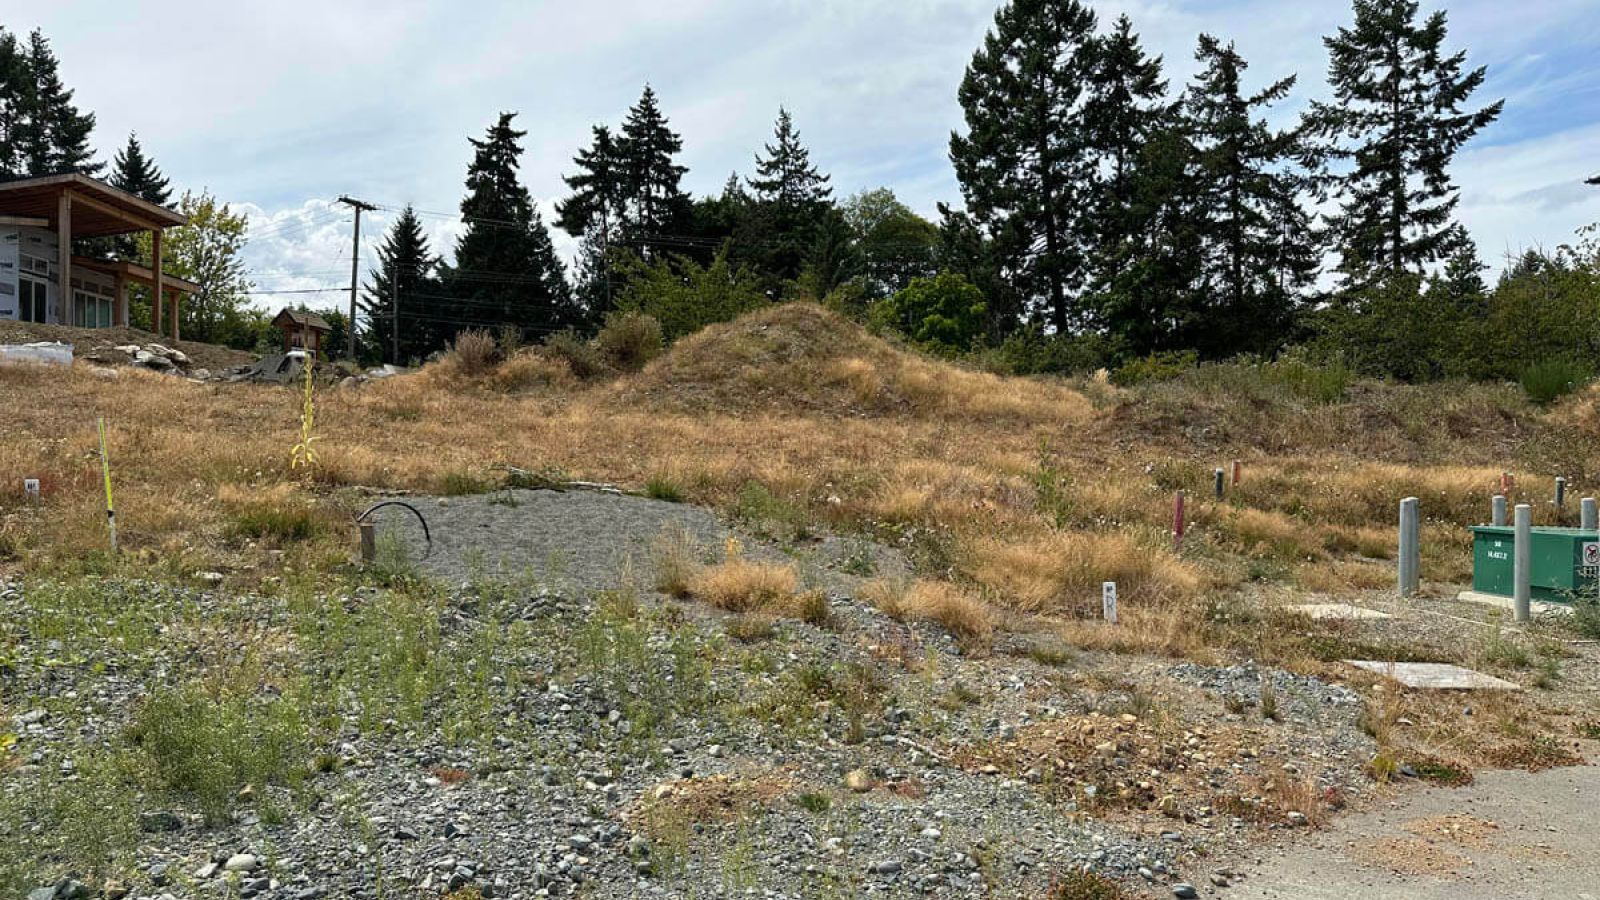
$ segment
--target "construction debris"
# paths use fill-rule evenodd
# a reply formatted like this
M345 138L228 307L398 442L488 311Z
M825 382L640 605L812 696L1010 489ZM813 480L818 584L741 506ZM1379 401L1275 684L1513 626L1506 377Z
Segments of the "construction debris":
M59 342L35 342L24 344L0 344L0 365L17 363L62 366L70 366L73 358L73 345Z
M1407 687L1442 690L1521 690L1520 685L1455 665L1433 663L1395 662L1360 660L1344 660L1347 664L1388 677Z

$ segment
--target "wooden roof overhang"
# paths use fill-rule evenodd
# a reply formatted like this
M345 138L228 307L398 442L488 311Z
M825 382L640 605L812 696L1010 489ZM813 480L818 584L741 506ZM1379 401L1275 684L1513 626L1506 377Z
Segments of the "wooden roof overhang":
M118 275L127 280L154 289L154 275L150 268L121 260L112 261L74 255L72 262L73 268L81 268L113 275ZM164 272L163 277L163 288L167 291L176 291L192 295L199 294L201 285L186 279Z
M0 216L47 221L56 227L63 194L70 193L72 202L71 231L73 237L98 237L145 231L155 231L188 223L185 216L86 176L77 174L65 174L0 182Z

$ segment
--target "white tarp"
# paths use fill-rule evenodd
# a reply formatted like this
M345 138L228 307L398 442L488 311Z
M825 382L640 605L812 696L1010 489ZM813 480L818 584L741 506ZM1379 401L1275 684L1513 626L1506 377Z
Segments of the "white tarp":
M71 366L73 359L73 345L55 342L37 342L26 344L0 344L0 365L18 363L64 366Z

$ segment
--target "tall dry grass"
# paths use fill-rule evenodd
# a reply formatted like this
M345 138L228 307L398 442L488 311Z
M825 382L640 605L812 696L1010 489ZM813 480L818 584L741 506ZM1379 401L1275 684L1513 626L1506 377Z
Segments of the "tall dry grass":
M0 394L9 416L0 454L0 566L49 566L98 551L104 542L94 423L99 414L109 423L123 543L132 557L188 571L200 566L261 577L306 555L318 560L347 552L348 533L330 526L306 538L248 538L236 526L235 490L261 491L273 504L313 506L330 523L365 499L358 488L440 491L464 477L490 480L508 465L639 487L665 471L689 501L738 512L757 484L792 517L874 533L908 548L930 580L949 582L987 608L1072 618L1094 612L1102 581L1118 581L1127 623L1147 623L1150 649L1183 645L1182 629L1161 617L1214 593L1263 577L1322 591L1382 583L1391 577L1383 556L1397 500L1421 496L1431 547L1423 560L1432 572L1451 573L1467 556L1460 526L1486 518L1489 492L1500 470L1524 464L1515 448L1565 434L1562 404L1549 412L1524 411L1497 394L1487 398L1501 427L1516 427L1519 441L1447 420L1430 431L1434 411L1399 387L1353 387L1342 404L1310 406L1274 394L1248 397L1245 411L1207 385L1166 384L1085 394L1063 382L993 376L903 351L814 306L774 307L689 337L639 371L604 382L579 382L555 360L524 350L473 375L449 363L351 390L319 388L320 462L314 483L287 469L299 408L294 393L274 386L197 384L131 369L109 382L82 370L0 368ZM1211 468L1243 458L1245 481L1220 503L1207 500ZM1189 490L1194 528L1182 550L1170 543L1171 494ZM1522 469L1519 497L1542 503L1549 473ZM43 477L47 496L38 509L21 502L21 478ZM1581 456L1571 490L1579 495L1594 464ZM1364 441L1330 433L1324 419L1343 429L1362 421ZM950 615L956 627L980 634L985 626Z

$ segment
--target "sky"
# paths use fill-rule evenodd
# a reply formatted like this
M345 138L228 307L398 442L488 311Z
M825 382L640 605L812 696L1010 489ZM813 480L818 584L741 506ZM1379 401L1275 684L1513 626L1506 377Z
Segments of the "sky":
M648 82L684 141L685 187L696 194L716 193L731 174L749 175L780 104L791 110L814 162L831 175L837 197L885 185L925 216L961 196L946 154L950 132L963 126L956 94L965 66L991 24L999 0L484 0L375 2L90 0L37 3L3 0L0 24L16 33L41 28L52 41L77 103L98 116L95 144L107 161L132 131L179 189L209 190L252 220L247 262L258 291L305 290L349 285L351 216L333 200L344 193L386 208L363 216L363 275L393 211L409 202L422 211L437 251L452 247L470 145L502 111L516 111L525 137L522 178L546 211L566 192L562 177L595 123L618 124ZM1582 183L1600 172L1600 19L1595 0L1423 0L1423 9L1449 12L1450 45L1489 70L1479 101L1506 98L1505 114L1457 157L1453 172L1462 192L1459 214L1491 264L1531 247L1552 249L1600 218L1600 189ZM1300 83L1278 114L1287 122L1310 100L1326 95L1323 36L1350 22L1348 0L1110 0L1092 3L1103 24L1128 13L1149 51L1163 56L1175 89L1193 75L1195 37L1203 32L1237 43L1255 85L1296 73ZM264 308L290 300L332 305L339 294L258 295ZM557 246L570 254L574 244L557 230Z

